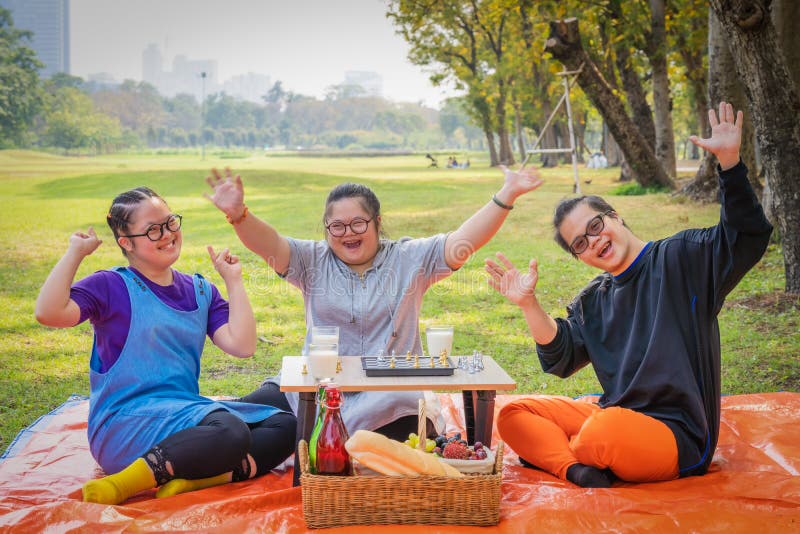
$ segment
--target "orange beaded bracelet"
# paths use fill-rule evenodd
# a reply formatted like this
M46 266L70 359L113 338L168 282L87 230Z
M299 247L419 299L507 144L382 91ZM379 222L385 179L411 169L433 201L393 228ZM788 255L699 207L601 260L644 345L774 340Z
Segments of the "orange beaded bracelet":
M247 217L248 213L248 208L245 204L244 206L244 210L242 214L238 219L234 220L230 217L232 216L226 214L226 218L229 223L235 225L240 223Z

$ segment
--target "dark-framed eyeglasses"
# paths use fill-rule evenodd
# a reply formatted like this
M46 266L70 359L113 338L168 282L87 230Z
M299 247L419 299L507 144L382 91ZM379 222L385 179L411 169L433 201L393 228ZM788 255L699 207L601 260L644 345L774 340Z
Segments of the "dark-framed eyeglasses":
M145 236L150 240L155 242L161 239L164 233L164 228L168 229L171 232L176 232L181 228L182 220L182 216L178 214L173 214L168 217L166 221L162 223L150 225L144 233L128 235L120 235L120 237L125 237L129 238Z
M590 219L586 227L586 232L582 235L575 238L570 245L570 251L577 256L584 252L588 248L589 244L588 237L600 235L604 228L604 223L603 218L608 215L614 213L614 211L607 211Z
M351 220L349 224L346 224L339 221L336 221L326 226L326 230L334 237L340 237L345 235L348 226L354 234L361 234L366 233L369 223L372 219L365 219L358 217Z

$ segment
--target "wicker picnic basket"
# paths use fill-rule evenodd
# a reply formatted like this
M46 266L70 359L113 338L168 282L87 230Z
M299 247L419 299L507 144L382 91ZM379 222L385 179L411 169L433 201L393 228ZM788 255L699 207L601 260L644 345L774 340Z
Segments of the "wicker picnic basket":
M501 493L503 450L503 441L498 442L491 474L471 474L456 478L426 475L416 477L368 476L332 476L311 474L307 442L301 440L298 447L301 471L300 479L304 518L308 528L325 528L352 525L379 524L441 524L485 526L499 523L499 504ZM425 400L419 399L418 435L424 436L426 429ZM419 449L424 450L425 440L420 440Z
M499 442L497 446L494 473L487 475L468 475L458 478L426 475L415 477L367 476L337 476L315 475L309 472L308 444L303 440L299 443L300 475L304 519L309 528L326 528L353 525L378 524L440 524L485 526L499 523L499 503L501 494L503 443Z

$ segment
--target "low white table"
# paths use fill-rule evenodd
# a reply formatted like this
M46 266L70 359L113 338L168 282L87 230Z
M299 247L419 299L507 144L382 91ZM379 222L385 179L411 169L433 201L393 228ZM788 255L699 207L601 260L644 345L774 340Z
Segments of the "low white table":
M389 391L408 390L413 391L428 390L461 391L464 399L465 425L468 443L479 441L491 446L495 398L497 390L508 391L515 389L517 383L491 357L483 355L484 370L473 373L456 368L451 376L395 376L367 377L362 367L361 358L357 356L342 356L342 372L335 374L335 380L341 391ZM302 439L309 441L315 420L316 408L315 404L316 384L311 374L302 374L302 368L307 359L301 356L283 356L280 389L284 392L299 392L298 418L296 444ZM298 486L300 473L297 454L295 457L294 483Z

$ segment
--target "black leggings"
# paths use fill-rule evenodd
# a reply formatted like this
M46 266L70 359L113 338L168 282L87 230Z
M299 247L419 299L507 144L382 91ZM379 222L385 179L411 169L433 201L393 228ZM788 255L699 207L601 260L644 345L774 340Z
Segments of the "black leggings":
M247 424L231 412L221 409L207 415L197 426L180 431L166 438L147 452L144 457L153 472L159 486L174 478L198 479L211 477L233 471L233 481L243 480L265 474L289 457L294 452L296 429L296 418L291 413L278 413L257 423ZM247 458L248 454L254 459L256 472L252 473ZM172 475L166 468L167 461L172 466Z
M270 405L286 411L292 411L284 393L280 391L279 386L271 382L267 382L258 389L238 400L244 402ZM413 415L399 418L375 430L376 432L398 441L405 441L410 433L416 433L418 429L418 417ZM433 424L430 419L427 420L426 430L428 437L435 437L437 433ZM348 429L352 432L357 429Z

